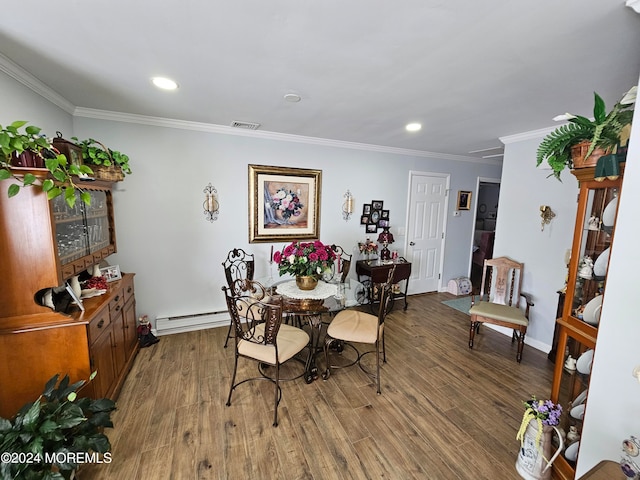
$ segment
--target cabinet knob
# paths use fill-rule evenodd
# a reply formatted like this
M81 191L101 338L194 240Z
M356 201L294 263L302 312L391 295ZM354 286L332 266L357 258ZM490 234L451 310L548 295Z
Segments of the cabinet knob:
M117 302L119 299L120 298L119 295L117 295L114 300Z
M104 319L102 319L98 322L97 327L98 328L102 328L104 324Z
M120 310L120 306L118 305L115 309L116 313L117 312Z

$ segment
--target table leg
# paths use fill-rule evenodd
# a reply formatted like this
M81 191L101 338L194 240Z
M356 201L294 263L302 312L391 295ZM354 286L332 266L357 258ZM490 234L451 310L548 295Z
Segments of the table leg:
M316 361L316 356L320 350L319 346L322 326L322 320L321 322L322 315L319 313L306 315L311 334L310 337L309 353L305 367L305 382L309 384L319 377Z

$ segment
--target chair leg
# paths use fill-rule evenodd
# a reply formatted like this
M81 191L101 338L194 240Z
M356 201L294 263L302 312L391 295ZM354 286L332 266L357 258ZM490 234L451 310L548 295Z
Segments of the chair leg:
M478 322L471 321L470 324L469 344L469 348L473 348L474 342L475 333L476 333L478 326Z
M375 345L376 351L376 363L377 373L376 378L377 390L377 394L380 395L381 394L380 379L380 348L379 341L376 341Z
M525 332L520 332L518 340L517 358L516 358L518 363L520 363L522 358L522 354L524 345Z
M274 421L273 426L276 427L278 426L278 415L279 393L279 374L280 366L278 362L276 365L275 394L274 400L275 398L274 407Z
M329 378L331 371L330 373L329 353L329 349L331 345L335 340L327 335L325 339L324 350L325 363L326 367L325 372L322 376L323 380L327 380Z
M231 323L230 323L227 334L226 339L224 344L224 348L227 348L229 339L231 338L232 328L233 324Z
M236 377L238 362L238 355L236 352L235 357L234 370L232 375L231 384L227 401L226 406L230 406L231 404L231 399L232 393L235 387L234 386Z
M386 354L385 337L384 330L383 328L382 335L382 345L383 359L383 363L386 363Z

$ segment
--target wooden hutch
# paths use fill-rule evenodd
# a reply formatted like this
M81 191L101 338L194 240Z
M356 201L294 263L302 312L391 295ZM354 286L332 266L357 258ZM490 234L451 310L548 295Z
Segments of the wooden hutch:
M105 294L84 300L84 312L73 304L63 313L41 305L41 293L46 289L63 286L68 279L92 267L116 251L116 240L111 187L109 182L78 182L79 187L91 194L91 206L86 206L79 198L74 209L69 208L62 195L51 200L37 187L22 188L15 197L7 198L7 189L12 179L0 181L0 417L10 418L26 403L39 397L47 380L57 373L61 378L68 373L71 381L87 380L93 371L97 372L96 378L84 388L83 394L96 398L105 397L116 398L138 350L133 274L123 274L122 279L109 283ZM25 170L38 176L46 175L46 170Z
M620 177L594 180L595 166L572 170L579 182L578 204L566 292L561 317L557 319L558 339L551 395L551 400L562 405L563 413L559 426L569 433L571 426L580 437L583 423L589 421L588 391L592 361L596 346L600 313L605 296L606 278L610 250L613 242L618 201L621 189L624 164L620 164ZM579 456L579 440L565 443L564 452L553 462L553 477L565 480L574 479L577 460Z

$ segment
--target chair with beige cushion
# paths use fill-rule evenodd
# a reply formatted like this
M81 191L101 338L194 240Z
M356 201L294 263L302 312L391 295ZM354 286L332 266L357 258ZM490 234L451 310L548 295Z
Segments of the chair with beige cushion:
M529 309L533 305L530 295L521 292L524 264L515 261L507 257L500 257L492 259L485 259L483 270L480 296L478 300L471 294L472 305L469 311L470 317L470 325L469 348L473 348L475 334L479 331L480 323L488 323L513 329L512 342L518 340L516 361L521 362L525 336L529 322Z
M389 310L388 306L392 296L392 282L395 270L395 265L388 273L385 283L377 285L380 293L379 313L375 315L354 309L349 309L339 312L328 326L324 347L324 352L326 367L323 379L327 380L331 373L331 369L339 367L330 364L329 352L333 344L345 342L353 346L352 343L373 345L375 349L358 355L355 361L344 366L349 366L357 363L364 372L375 380L377 393L381 394L380 379L380 350L382 350L382 360L386 364L386 351L384 337L384 328L385 318ZM376 352L376 373L367 371L362 364L362 359L365 355Z
M228 288L232 288L233 282L239 279L244 279L253 280L255 268L254 255L246 253L243 249L235 248L229 252L224 262L222 263ZM232 333L232 324L230 324L224 346L226 348Z
M301 329L282 323L283 305L281 296L265 297L261 301L252 295L265 289L258 283L248 280L238 280L233 284L233 288L223 287L229 313L234 331L235 349L235 359L230 389L226 405L230 407L233 390L243 383L254 380L269 380L275 384L274 413L273 427L278 425L278 406L281 397L280 376L280 366L303 350L309 344L309 335ZM245 358L274 367L274 378L263 375L246 379L236 382L239 357ZM269 303L262 301L266 298Z

